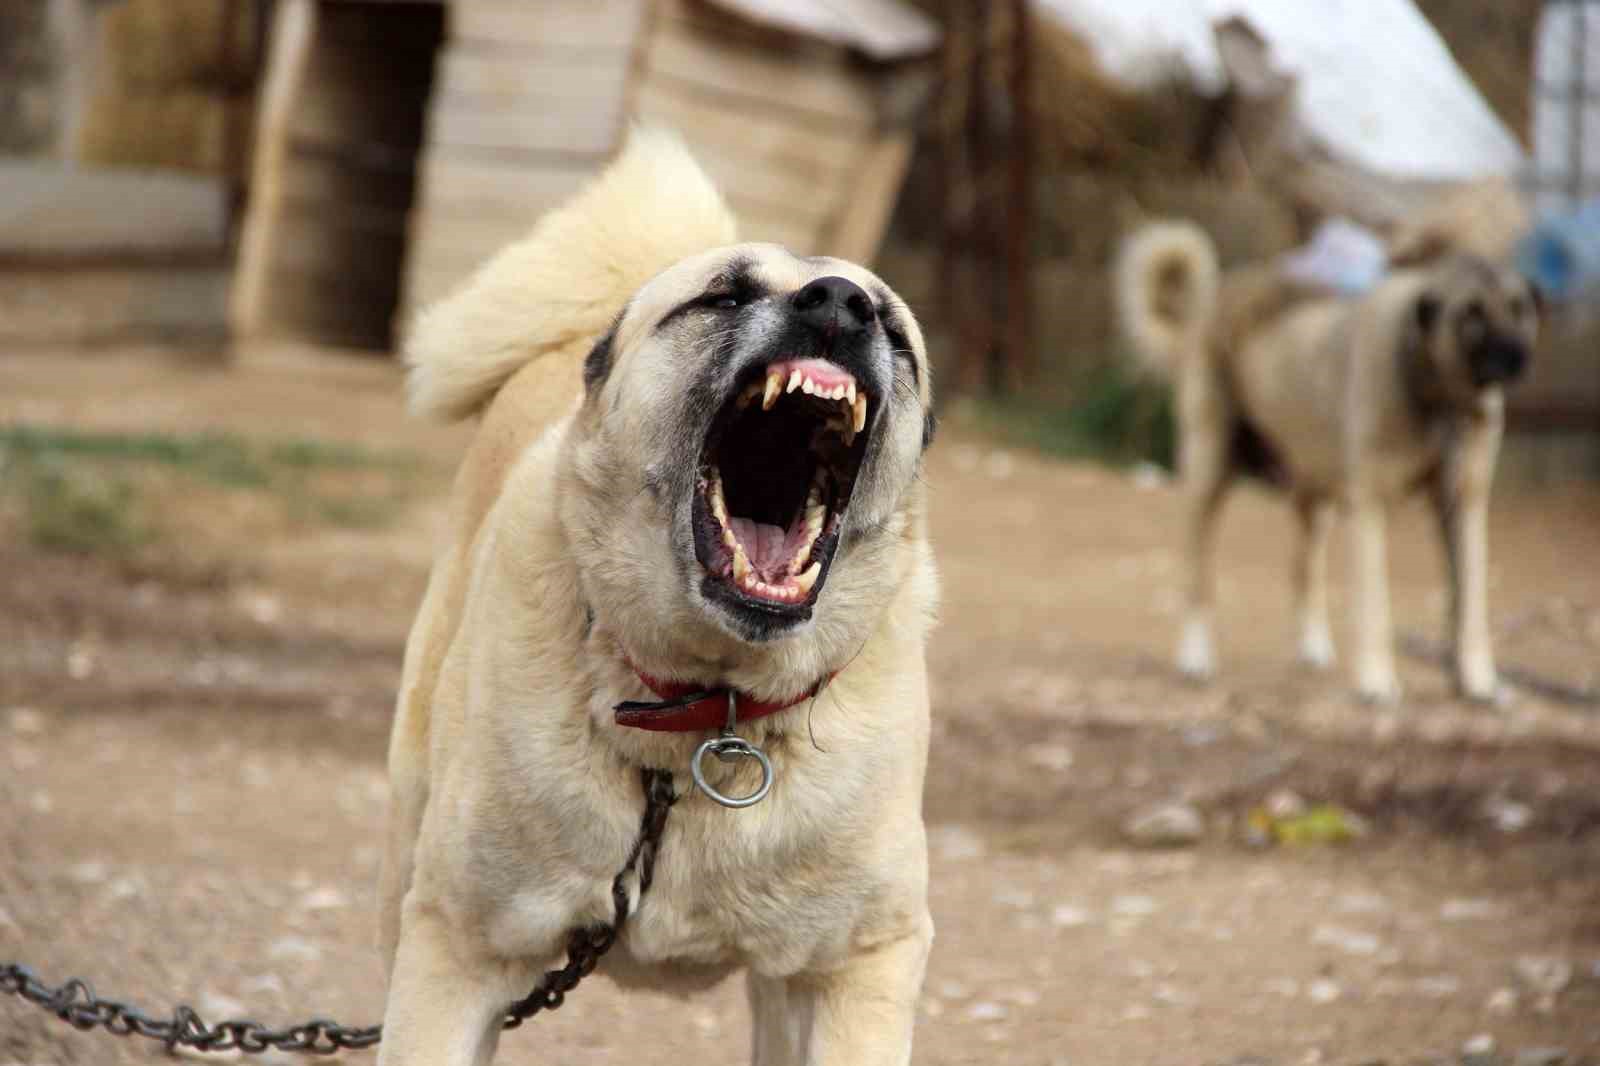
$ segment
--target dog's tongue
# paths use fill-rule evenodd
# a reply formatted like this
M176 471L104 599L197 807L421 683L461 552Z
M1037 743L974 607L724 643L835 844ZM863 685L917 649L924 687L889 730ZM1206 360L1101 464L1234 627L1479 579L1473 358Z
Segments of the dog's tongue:
M787 574L792 557L799 546L784 528L737 516L730 516L729 525L742 547L752 567L766 579L771 581Z

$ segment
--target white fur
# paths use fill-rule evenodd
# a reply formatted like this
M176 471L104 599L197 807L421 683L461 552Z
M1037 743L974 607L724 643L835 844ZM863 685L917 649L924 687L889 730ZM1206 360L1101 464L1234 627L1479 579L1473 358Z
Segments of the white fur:
M526 238L503 249L445 299L419 316L405 345L411 409L416 413L452 421L475 414L518 369L539 357L574 344L587 344L603 333L629 296L660 270L685 257L734 241L735 220L719 193L677 137L657 128L635 129L617 160L569 203L542 218Z
M1117 257L1114 274L1114 294L1120 327L1146 372L1161 379L1173 376L1180 361L1203 344L1213 321L1218 295L1220 273L1216 250L1209 236L1195 224L1181 221L1165 221L1145 226L1124 242ZM1160 289L1168 274L1177 277L1179 311L1175 314L1160 305Z

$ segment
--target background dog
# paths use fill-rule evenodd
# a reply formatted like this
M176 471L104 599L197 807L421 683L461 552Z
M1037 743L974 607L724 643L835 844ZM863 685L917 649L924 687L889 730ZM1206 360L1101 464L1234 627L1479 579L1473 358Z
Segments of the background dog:
M392 972L382 1048L384 1063L479 1064L491 1056L504 1012L558 956L569 930L611 920L611 885L639 832L642 766L675 770L681 797L668 820L648 897L630 887L628 924L602 971L679 992L747 966L758 1063L905 1063L930 936L921 802L928 733L924 646L937 594L917 471L931 432L928 367L919 328L901 299L865 269L833 259L799 259L777 245L733 244L733 220L713 187L675 139L639 131L611 169L420 320L408 348L412 405L425 414L483 419L456 482L452 539L436 565L409 641L390 751L391 823L381 890L382 942ZM777 784L759 807L732 812L685 788L690 755L707 734L624 729L613 717L616 703L654 698L642 677L733 689L749 700L790 701L832 678L814 698L740 728L773 761ZM707 760L707 775L727 792L751 791L753 766Z
M1184 673L1201 678L1213 673L1214 527L1227 487L1241 471L1264 476L1287 489L1300 522L1293 574L1301 659L1320 668L1334 661L1325 594L1326 544L1334 504L1348 507L1355 527L1355 683L1363 697L1390 702L1398 697L1384 554L1384 514L1392 502L1417 489L1431 494L1451 573L1456 680L1463 694L1481 701L1496 698L1497 682L1487 623L1487 501L1503 423L1502 386L1522 375L1537 337L1538 296L1523 279L1474 255L1447 256L1424 268L1397 272L1361 299L1333 298L1286 279L1266 265L1222 276L1210 238L1192 224L1168 222L1145 228L1124 246L1117 274L1119 313L1135 349L1153 369L1177 376L1180 468L1187 502L1185 615L1177 662Z

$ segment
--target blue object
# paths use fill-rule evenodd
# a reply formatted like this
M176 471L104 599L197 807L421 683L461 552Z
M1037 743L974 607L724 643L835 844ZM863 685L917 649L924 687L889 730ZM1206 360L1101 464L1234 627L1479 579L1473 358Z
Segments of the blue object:
M1591 200L1574 211L1551 215L1539 221L1518 245L1516 259L1518 269L1553 300L1568 300L1600 280L1600 200Z

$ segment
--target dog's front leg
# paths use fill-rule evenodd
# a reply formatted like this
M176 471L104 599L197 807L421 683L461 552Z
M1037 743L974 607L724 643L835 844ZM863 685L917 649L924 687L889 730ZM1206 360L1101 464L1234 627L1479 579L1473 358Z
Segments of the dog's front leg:
M749 985L754 1021L753 1062L758 1066L905 1066L910 1062L915 1014L932 938L932 920L926 916L915 931L856 953L835 970L777 980L751 976Z
M496 1048L505 1008L514 997L514 985L503 964L466 957L437 908L408 899L403 910L399 945L390 982L378 1066L487 1066Z
M1400 690L1395 668L1386 561L1385 513L1383 502L1374 496L1356 496L1352 506L1352 525L1355 543L1353 553L1356 618L1356 683L1358 694L1369 702L1398 703Z
M1488 498L1499 434L1497 425L1487 424L1468 429L1441 471L1433 497L1447 561L1451 603L1451 631L1457 688L1466 698L1488 702L1500 697L1487 613L1488 553Z

